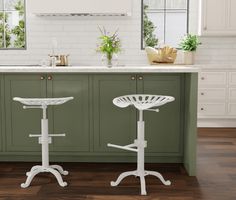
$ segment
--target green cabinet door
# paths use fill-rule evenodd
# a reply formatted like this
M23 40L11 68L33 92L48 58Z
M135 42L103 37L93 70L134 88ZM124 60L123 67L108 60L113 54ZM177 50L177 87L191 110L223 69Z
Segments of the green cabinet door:
M13 101L13 98L16 97L33 98L46 97L46 80L40 80L40 75L18 75L5 75L5 108L6 130L5 134L6 140L6 151L12 152L36 151L40 150L40 146L38 142L37 138L29 138L29 134L40 134L40 129L41 109L23 109L23 105L17 102Z
M89 75L73 75L52 75L52 80L47 80L47 96L55 98L60 97L67 97L71 96L75 99L60 106L52 106L49 110L49 122L50 128L49 132L53 134L66 133L66 137L59 137L53 138L53 142L50 148L54 151L67 152L88 152L90 149L89 121Z
M3 141L3 136L2 134L4 130L3 124L4 124L3 118L4 119L4 94L3 95L4 88L4 84L3 77L4 76L0 75L0 151L2 151Z
M122 109L117 107L113 105L112 100L116 97L136 93L136 81L131 79L131 75L95 75L93 79L93 105L94 115L93 113L94 121L94 150L97 152L119 152L126 153L126 151L116 149L107 147L107 143L111 143L121 145L126 145L132 143L135 138L136 130L136 112L134 108L130 107Z
M181 125L183 121L183 114L181 110L182 106L183 100L181 102L181 92L182 94L181 85L181 75L177 74L172 75L170 74L161 74L157 75L147 75L141 76L142 81L138 79L138 93L150 94L161 95L167 95L175 97L175 101L160 107L160 112L158 113L149 111L145 111L144 115L145 125L145 137L148 143L148 146L146 150L147 153L162 156L175 156L182 155L183 147L182 149L183 141L183 130Z

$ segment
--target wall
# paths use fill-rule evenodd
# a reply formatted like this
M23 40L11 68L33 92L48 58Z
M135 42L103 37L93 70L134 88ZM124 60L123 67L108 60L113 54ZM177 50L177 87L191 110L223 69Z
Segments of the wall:
M236 37L200 37L202 44L199 48L197 52L196 59L196 63L198 64L219 65L225 66L235 64L236 62ZM197 34L198 33L198 29L199 23L198 24L199 12L199 0L190 0L190 17L189 24L190 32Z
M133 0L133 13L132 17L38 17L27 14L27 50L2 50L0 54L0 64L39 64L42 59L46 59L51 52L52 44L52 38L57 38L58 42L58 53L70 54L71 64L77 64L81 65L86 64L86 65L101 64L101 56L96 51L98 40L100 33L97 26L104 26L108 30L112 32L119 28L119 35L122 41L123 53L119 56L120 64L132 64L141 63L145 64L146 62L145 52L140 50L141 46L141 0Z
M114 31L119 27L119 34L122 41L123 51L119 57L120 64L146 64L147 62L145 52L140 50L141 44L141 0L133 0L133 14L131 18L109 17L102 17L98 18L92 17L87 18L83 17L76 17L72 18L64 17L36 17L28 14L27 19L27 50L1 50L0 57L0 65L13 64L27 64L32 65L39 64L43 59L47 59L52 47L52 38L57 38L59 49L57 53L70 54L71 65L94 65L101 64L100 55L95 51L98 37L99 36L98 25L106 27L108 31ZM220 37L216 38L201 38L203 44L199 49L197 56L197 63L206 64L233 64L236 60L236 38L225 38ZM190 0L191 3L190 8L191 17L190 18L190 26L191 32L197 32L198 6L198 0ZM181 63L181 54L178 59Z

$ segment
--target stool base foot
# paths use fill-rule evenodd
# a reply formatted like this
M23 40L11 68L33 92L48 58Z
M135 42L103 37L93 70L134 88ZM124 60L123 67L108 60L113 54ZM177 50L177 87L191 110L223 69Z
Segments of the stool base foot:
M61 174L64 175L68 175L68 171L64 171L62 167L58 165L52 165L48 167L45 168L45 167L37 165L38 166L33 166L30 171L26 173L27 177L26 182L21 184L22 189L23 188L25 188L29 187L33 179L37 174L46 172L51 173L55 176L60 186L63 187L67 186L67 183L63 181Z
M131 171L125 172L121 174L120 175L115 182L113 181L110 183L112 187L113 186L118 186L123 179L129 176L133 176L138 177L140 178L141 190L141 195L147 195L146 188L145 176L151 175L157 177L163 184L167 186L171 185L171 183L168 179L167 182L159 172L151 171L144 171L144 173L141 172L141 173L136 170L137 171Z
M60 174L64 175L68 175L70 173L67 171L63 170L63 168L59 165L50 165L50 167L57 170Z

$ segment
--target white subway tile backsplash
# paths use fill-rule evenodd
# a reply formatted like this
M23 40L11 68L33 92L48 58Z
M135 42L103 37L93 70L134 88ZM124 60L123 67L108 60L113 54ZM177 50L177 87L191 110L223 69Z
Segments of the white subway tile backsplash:
M123 50L119 56L119 64L148 64L145 51L141 50L141 0L133 0L133 13L132 17L38 17L31 15L27 15L27 50L8 50L10 51L1 50L0 57L0 64L39 64L42 59L47 59L52 50L52 38L57 38L58 42L57 53L70 54L70 63L73 64L96 65L101 64L101 55L96 52L98 42L98 38L100 34L98 26L102 27L104 26L108 31L113 32L119 28L119 35L122 41L122 48ZM197 53L196 57L199 64L231 64L236 62L236 38L232 37L202 37L201 40L202 44ZM196 22L197 16L197 11L192 9L190 10L193 19L189 21ZM196 29L197 23L195 27L192 22L190 28Z
M2 50L0 56L0 64L39 64L40 60L48 58L48 54L52 52L52 38L57 38L58 44L57 52L60 53L70 54L71 64L97 64L101 63L101 55L96 52L98 42L98 38L100 34L98 26L102 27L104 26L108 31L113 32L119 29L119 35L122 41L122 45L123 51L119 57L119 60L123 63L130 64L135 62L139 64L146 63L146 56L140 48L141 34L141 0L133 0L133 13L132 17L56 17L39 17L31 15L28 15L27 20L27 50L15 51L6 51Z

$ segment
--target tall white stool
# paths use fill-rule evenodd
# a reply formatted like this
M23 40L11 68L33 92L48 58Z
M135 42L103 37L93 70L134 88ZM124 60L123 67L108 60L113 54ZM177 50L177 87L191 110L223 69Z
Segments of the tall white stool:
M120 183L125 177L133 175L140 178L141 186L141 195L147 195L146 188L145 176L150 175L157 176L155 177L159 178L164 185L171 185L171 182L169 180L165 181L163 177L160 173L153 171L146 171L144 167L144 151L147 146L147 142L144 137L145 133L145 124L143 120L143 111L150 111L159 112L158 106L159 107L176 99L170 96L147 95L130 95L118 97L113 100L113 103L120 108L124 108L129 106L133 106L139 110L139 120L137 123L137 138L134 143L129 145L123 146L108 144L109 147L112 147L126 150L134 152L137 152L137 169L134 171L130 171L122 173L115 182L113 181L111 182L111 186L116 186L120 184Z
M53 105L60 105L65 103L75 98L71 97L59 98L22 98L16 97L12 99L21 103L25 105L22 107L25 109L38 108L43 110L43 117L41 120L41 134L38 134L34 135L30 134L29 137L38 137L39 144L43 145L42 146L42 165L37 165L32 167L30 171L26 173L27 177L27 178L26 182L21 184L22 189L23 188L27 188L31 183L31 182L36 175L43 172L48 172L53 174L56 178L60 186L63 187L67 186L67 183L63 181L61 174L64 175L68 175L68 171L64 171L62 167L58 165L49 165L49 145L52 141L52 137L62 137L66 135L64 134L50 134L49 135L48 130L47 107Z

